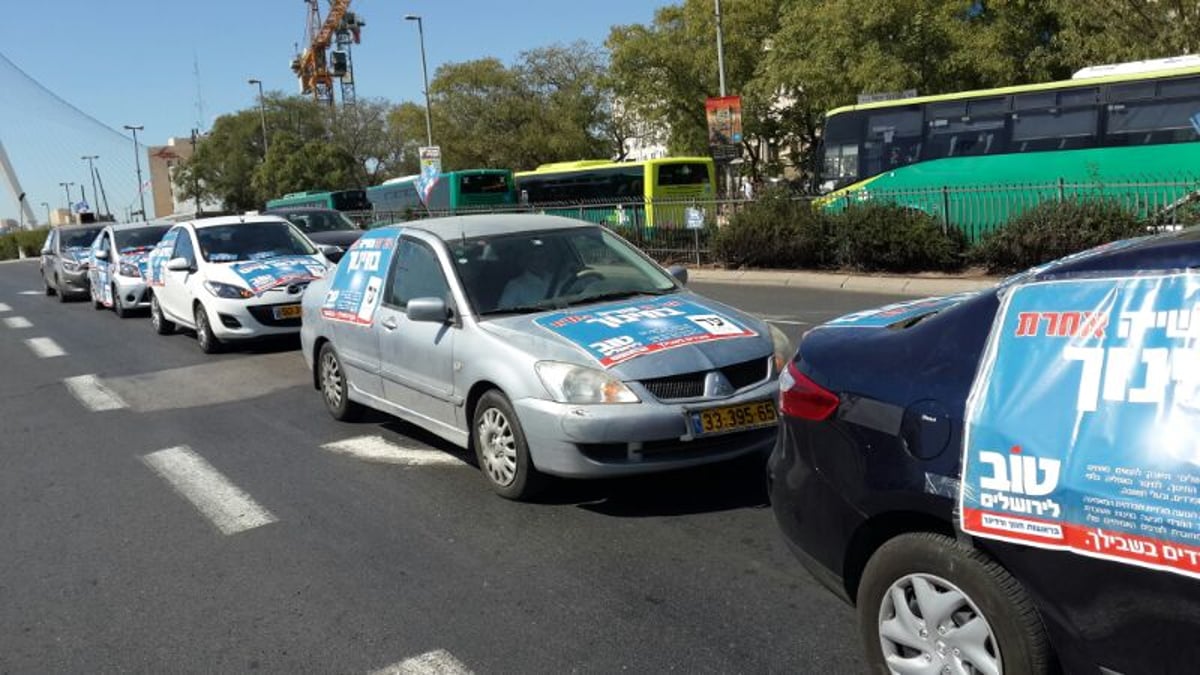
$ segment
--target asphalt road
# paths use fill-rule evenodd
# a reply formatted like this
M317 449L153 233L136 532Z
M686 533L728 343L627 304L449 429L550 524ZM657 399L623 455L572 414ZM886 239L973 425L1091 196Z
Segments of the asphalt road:
M493 495L466 456L382 414L356 425L333 422L313 391L294 340L208 358L189 334L156 337L145 318L122 320L83 301L64 305L41 295L35 262L0 266L0 672L279 672L548 673L575 672L858 672L863 670L851 611L812 581L785 548L766 505L759 466L746 462L688 472L600 482L559 482L541 504L511 503ZM696 285L698 291L775 319L794 339L812 323L895 298L789 289ZM410 465L368 462L322 448L326 443L372 435L439 461ZM214 506L186 500L189 482L222 481L224 500Z

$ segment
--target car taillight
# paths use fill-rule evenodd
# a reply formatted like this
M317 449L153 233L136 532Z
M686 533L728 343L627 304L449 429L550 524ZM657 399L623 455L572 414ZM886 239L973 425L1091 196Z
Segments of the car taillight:
M826 419L832 415L840 403L838 396L817 384L797 369L794 362L790 362L779 378L781 397L780 406L783 413L789 416L812 421L818 421Z

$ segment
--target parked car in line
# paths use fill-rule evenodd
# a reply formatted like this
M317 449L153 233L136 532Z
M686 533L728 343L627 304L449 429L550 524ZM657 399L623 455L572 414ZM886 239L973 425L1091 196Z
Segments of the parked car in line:
M487 483L501 496L520 500L535 495L545 475L585 478L636 474L710 463L770 450L776 430L775 380L791 349L785 336L761 320L685 290L686 270L667 271L604 227L556 216L483 215L425 220L367 231L349 250L333 274L310 285L303 301L302 350L332 416L351 420L366 406L390 413L475 452Z
M778 440L768 464L771 503L786 540L813 576L857 609L863 645L873 673L1191 672L1199 658L1200 588L1196 550L1182 575L1150 562L1154 541L1115 537L1112 555L1086 550L1125 527L1152 526L1158 508L1123 509L1104 497L1067 499L1058 492L1094 470L1097 490L1122 488L1102 477L1143 471L1116 460L1124 430L1115 425L1117 406L1148 402L1145 462L1183 480L1167 461L1171 443L1195 438L1200 422L1178 427L1147 389L1127 396L1124 387L1154 389L1154 363L1097 358L1107 373L1127 362L1126 373L1105 382L1098 424L1110 442L1081 446L1071 460L1050 459L1052 432L1079 439L1093 423L1075 408L1089 386L1100 390L1100 370L1090 386L1077 358L1106 349L1111 340L1141 342L1109 291L1100 305L1078 303L1079 289L1104 283L1132 285L1157 281L1158 275L1200 267L1200 231L1191 230L1115 243L1031 270L985 292L905 303L843 317L806 333L780 381L782 418ZM1200 333L1195 293L1178 311L1162 304L1164 295L1152 293L1124 307L1138 316L1150 311L1142 330L1174 331L1181 340ZM995 401L1019 412L1014 423L989 428L1016 439L983 454L996 475L977 479L971 430ZM1175 380L1183 411L1194 407L1200 373L1193 365L1168 371L1168 349L1155 349L1164 369L1160 387ZM1059 349L1045 353L1058 361L1009 359L1006 381L991 365L1011 348ZM1063 519L1074 508L1094 509L1097 532ZM1181 518L1168 536L1200 539L1200 522ZM1017 303L1035 293L1060 311L1021 312ZM1044 406L1040 398L1064 380L1075 389ZM981 516L971 506L976 500L1014 512ZM1129 500L1144 499L1142 486L1132 479ZM1177 494L1187 496L1196 490L1184 485ZM1009 531L980 532L983 525Z
M97 225L71 225L54 227L49 232L42 248L39 267L45 295L50 296L58 295L60 302L66 302L74 297L89 294L88 275L89 249L101 228Z
M284 217L308 236L310 240L319 246L323 254L332 262L337 263L345 252L362 234L364 230L339 210L310 207L283 207L267 210L264 214Z
M300 325L300 297L308 284L325 273L328 263L311 242L289 222L277 216L235 216L204 219L182 223L169 229L149 256L150 310L153 327L161 335L171 334L179 326L195 330L200 348L207 353L218 352L229 342L298 332Z
M148 266L150 253L170 228L171 224L135 223L106 225L92 244L88 272L90 294L93 305L96 309L111 308L121 319L129 316L132 311L149 308Z

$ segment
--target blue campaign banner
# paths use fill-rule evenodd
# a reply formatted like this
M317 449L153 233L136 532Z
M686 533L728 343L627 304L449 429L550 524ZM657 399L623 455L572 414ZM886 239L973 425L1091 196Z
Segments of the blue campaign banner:
M147 256L146 270L143 274L146 278L149 285L154 286L162 286L165 282L165 266L174 249L180 229L173 229L168 231Z
M947 296L926 298L900 302L877 308L860 311L840 317L822 325L822 327L852 327L881 328L925 314L941 311L960 303L969 298L975 296L978 292L972 291Z
M367 232L348 249L332 278L321 309L322 317L332 320L359 325L371 325L382 298L385 280L400 232L396 229L387 229Z
M963 530L974 535L1057 549L1200 578L1200 273L1157 276L1051 281L1014 287L1003 301L967 405L960 503Z
M322 277L326 271L324 265L309 256L279 256L244 262L231 264L230 269L247 283L251 291L257 295L276 287L294 283L311 281Z
M605 304L598 307L576 309L553 313L537 319L536 323L543 328L570 341L585 351L606 368L639 356L686 345L716 340L757 336L756 332L706 306L690 300L667 296L648 300Z

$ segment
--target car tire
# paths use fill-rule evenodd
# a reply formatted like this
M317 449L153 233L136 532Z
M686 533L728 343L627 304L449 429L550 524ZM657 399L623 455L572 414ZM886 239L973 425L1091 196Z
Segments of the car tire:
M101 310L106 309L101 299L96 295L94 291L89 291L89 296L91 300L92 305L95 310Z
M45 296L50 297L55 296L57 292L55 288L51 286L47 277L43 274L42 276Z
M130 311L123 306L118 295L118 289L114 283L111 289L113 301L113 309L118 318L124 319L130 317Z
M929 533L911 533L898 536L883 544L867 562L857 594L858 624L871 672L886 673L899 671L889 666L889 660L904 660L931 672L1004 672L1038 674L1053 672L1053 660L1042 619L1020 583L1001 566L975 548L944 535ZM966 665L989 662L972 670Z
M151 293L151 305L150 309L151 323L156 333L160 335L170 335L174 333L176 328L174 323L168 320L163 313L162 309L155 295Z
M348 382L340 358L332 344L327 342L322 345L317 358L317 375L320 388L327 409L333 418L339 421L351 422L361 419L365 410L362 405L350 399L348 393Z
M67 303L70 299L67 292L62 289L61 280L57 275L55 278L55 285L59 303Z
M493 389L483 394L475 407L470 438L480 469L491 488L502 497L514 500L529 500L544 488L545 478L533 465L526 440L518 418L507 397L498 390Z
M198 343L202 351L207 354L212 354L219 353L222 349L222 343L215 335L209 322L208 315L202 304L198 303L195 306L194 315L195 329Z

